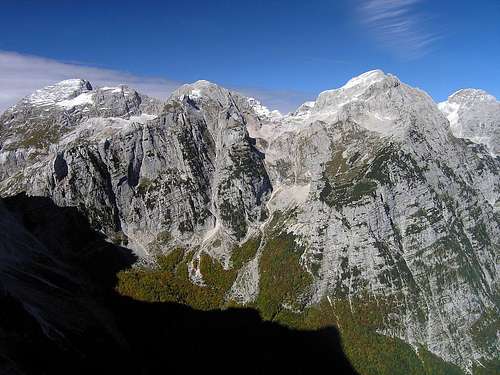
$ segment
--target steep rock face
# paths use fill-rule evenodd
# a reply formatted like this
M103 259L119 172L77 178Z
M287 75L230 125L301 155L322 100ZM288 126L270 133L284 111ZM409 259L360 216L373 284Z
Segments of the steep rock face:
M249 137L246 127L249 112L253 114L252 102L243 97L205 81L200 81L192 85L185 85L172 94L172 98L180 98L191 104L193 108L199 112L188 114L192 116L201 115L200 122L205 123L214 145L216 153L212 163L215 169L214 189L212 192L218 217L224 227L231 228L232 235L239 240L245 238L248 224L257 222L267 215L264 204L271 187L263 162L264 156L257 151L254 145L254 141Z
M242 303L279 303L278 311L298 313L307 307L327 304L335 316L345 305L353 318L368 311L377 318L376 331L402 339L418 349L419 345L467 370L498 357L499 342L496 328L499 312L498 260L500 245L500 196L499 159L493 156L497 116L490 96L468 96L458 112L460 121L455 124L443 104L439 109L429 96L380 71L371 71L349 81L344 87L321 93L315 102L307 102L288 116L269 111L256 101L202 80L179 88L163 106L141 100L128 101L128 94L113 93L105 107L77 104L68 126L58 117L47 120L41 111L40 103L59 108L86 101L90 92L93 102L119 89L102 88L93 94L89 83L63 84L65 94L36 93L33 106L25 100L2 116L0 138L4 140L0 192L4 197L21 191L52 198L59 206L75 206L88 217L91 223L113 240L127 245L146 259L179 246L190 251L189 276L193 282L210 287L209 278L201 270L200 262L205 252L236 275L225 293L226 300ZM37 129L47 122L63 129L50 147L27 164L26 152L8 146L23 140L19 129ZM269 275L280 270L269 268L285 259L294 260L280 273L303 272L299 282ZM235 261L233 255L251 242L256 244L245 260ZM483 127L491 142L479 141L457 125L471 132ZM35 114L35 119L12 120L16 110ZM489 108L481 118L478 101ZM105 112L116 101L118 109ZM455 94L448 102L460 100ZM69 116L64 109L58 116Z

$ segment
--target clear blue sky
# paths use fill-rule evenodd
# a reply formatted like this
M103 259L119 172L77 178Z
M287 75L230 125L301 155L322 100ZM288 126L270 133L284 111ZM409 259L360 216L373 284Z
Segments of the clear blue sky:
M1 0L0 50L47 58L62 62L115 70L146 77L160 77L179 82L190 82L199 79L207 79L229 87L254 88L258 90L297 92L313 98L320 91L340 86L351 77L376 67L395 74L404 81L427 91L437 100L442 100L457 89L465 87L482 88L500 98L500 0L399 0L336 0L298 1L257 0L125 1Z

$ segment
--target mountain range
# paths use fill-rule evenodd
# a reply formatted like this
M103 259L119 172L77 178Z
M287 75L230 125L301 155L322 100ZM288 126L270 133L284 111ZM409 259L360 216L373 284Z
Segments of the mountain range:
M73 79L40 89L0 115L0 210L4 229L0 257L2 298L26 314L42 342L61 339L63 349L72 346L74 332L85 338L85 323L100 333L102 342L120 342L121 328L109 328L118 310L100 303L110 292L138 303L189 305L194 311L254 309L264 321L308 333L334 326L338 331L345 357L359 374L498 373L500 368L499 311L500 201L500 101L482 90L462 89L438 105L424 91L408 86L393 75L375 69L352 79L340 88L326 91L288 115L269 110L256 100L204 80L178 87L164 103L125 86L95 88L87 80ZM3 356L12 373L37 373L24 365L31 353ZM0 332L8 332L9 320L2 321ZM90 247L99 242L97 261ZM6 343L4 353L18 353Z

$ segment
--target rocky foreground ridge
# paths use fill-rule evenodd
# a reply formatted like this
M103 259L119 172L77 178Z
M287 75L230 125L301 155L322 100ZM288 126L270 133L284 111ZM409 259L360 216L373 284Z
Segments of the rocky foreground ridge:
M408 86L394 76L377 70L358 76L339 89L326 91L288 115L270 111L257 101L203 80L179 87L164 104L126 87L94 88L85 80L67 80L34 93L0 115L0 193L4 198L24 192L31 196L49 197L58 207L76 207L108 240L133 250L140 257L141 268L156 270L162 257L180 254L188 282L201 290L216 290L218 307L230 304L256 306L267 320L288 320L318 306L341 331L344 320L365 318L370 311L369 327L378 334L399 339L412 346L416 353L427 351L469 372L498 365L500 344L498 329L499 304L500 174L499 142L500 102L481 90L460 90L438 106L425 92ZM224 281L212 277L214 268Z

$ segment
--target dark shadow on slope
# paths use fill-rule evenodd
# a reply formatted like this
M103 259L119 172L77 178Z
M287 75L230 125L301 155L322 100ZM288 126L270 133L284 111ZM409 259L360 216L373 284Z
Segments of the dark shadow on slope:
M140 302L118 295L113 289L118 271L131 265L136 259L129 250L106 242L104 237L90 228L86 219L74 208L59 208L46 198L37 198L21 195L4 200L5 204L23 226L43 243L52 256L56 256L80 275L82 293L75 302L75 309L85 303L98 317L94 323L82 322L83 329L78 332L64 332L65 340L53 340L47 337L29 311L24 308L21 302L10 297L7 290L0 294L0 373L27 374L144 374L211 373L226 374L241 373L264 374L272 373L307 374L321 373L338 374L354 374L353 370L342 350L339 335L335 327L314 331L292 330L274 323L263 321L255 310L244 309L204 312L180 304Z
M12 212L19 222L45 246L51 255L72 266L78 271L82 272L84 276L92 278L94 286L101 288L112 288L116 283L116 275L119 271L128 267L136 261L137 257L128 249L114 244L106 240L104 235L92 229L87 218L74 207L60 207L54 204L51 199L43 197L29 197L23 193L14 197L10 197L3 200L8 210Z
M120 326L127 330L127 334L132 340L132 351L143 366L141 370L148 374L165 373L170 369L180 373L219 373L223 374L242 373L262 374L275 373L302 374L325 373L336 374L350 374L354 372L342 351L337 330L332 328L315 331L300 331L288 329L275 323L263 322L256 310L244 309L233 309L222 311L201 312L182 305L143 303L123 298L114 301L115 311L126 312L118 317Z

